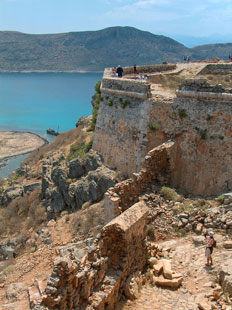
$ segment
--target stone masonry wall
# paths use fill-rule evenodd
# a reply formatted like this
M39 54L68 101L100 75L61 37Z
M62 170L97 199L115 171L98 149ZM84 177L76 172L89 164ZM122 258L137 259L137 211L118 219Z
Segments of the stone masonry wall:
M132 206L136 202L137 202L140 194L145 191L149 184L154 182L165 183L169 183L169 176L170 170L169 161L171 157L171 154L174 148L174 142L167 142L158 147L154 148L148 153L143 162L141 169L139 173L134 173L132 178L128 179L117 184L113 187L108 190L105 194L104 201L104 209L106 223Z
M109 95L103 94L103 101L100 106L94 139L93 148L103 155L106 164L113 168L116 168L126 175L132 176L133 172L139 172L142 161L149 150L170 139L176 142L175 152L172 152L170 185L184 190L195 195L215 195L232 190L231 164L232 156L232 89L226 89L220 85L213 86L201 78L200 80L187 80L181 85L173 102L167 102L149 97L142 99L114 94ZM128 83L127 93L131 91ZM154 125L152 130L149 124ZM133 89L135 94L135 83ZM120 83L124 82L123 78ZM128 101L128 104L123 104Z
M125 81L125 86L119 95L117 91L124 82L124 80L114 79L107 79L102 81L102 96L103 100L100 104L93 143L93 149L99 152L103 156L105 164L109 166L113 169L116 168L121 170L123 174L130 175L135 171L139 171L140 163L146 154L147 136L149 117L151 106L149 99L142 98L144 95L144 89L149 91L148 84L141 82ZM104 91L106 86L108 87L108 91L112 90L111 94ZM131 91L129 93L127 87L131 87ZM111 83L114 85L107 85Z
M205 66L203 70L202 70L198 73L199 75L203 74L231 74L232 70L232 64L230 63L226 64L209 64L206 66Z
M35 306L35 309L41 309L71 310L75 309L84 310L113 310L115 305L119 300L124 291L128 277L142 270L146 262L147 254L145 242L146 232L146 225L148 209L143 202L139 202L103 227L100 235L89 248L87 254L79 256L77 247L74 247L75 251L70 250L68 255L59 258L55 261L53 270L40 304Z

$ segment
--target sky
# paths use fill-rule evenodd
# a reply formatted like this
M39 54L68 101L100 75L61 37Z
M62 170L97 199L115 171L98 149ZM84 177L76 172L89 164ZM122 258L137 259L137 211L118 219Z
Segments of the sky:
M107 27L116 26L130 26L156 34L161 34L169 36L173 38L196 37L217 37L223 41L228 42L228 37L232 43L232 0L0 0L0 30L12 30L27 33L39 34L44 33L58 33L74 31L80 31L99 30Z

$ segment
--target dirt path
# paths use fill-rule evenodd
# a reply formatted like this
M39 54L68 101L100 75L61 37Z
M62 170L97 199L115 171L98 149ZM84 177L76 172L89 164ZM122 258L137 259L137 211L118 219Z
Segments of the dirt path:
M219 246L219 249L215 250L213 255L215 267L211 268L205 266L205 256L204 245L195 246L190 239L182 239L174 242L174 248L170 253L169 257L172 261L172 269L183 274L184 278L182 286L176 290L160 288L156 286L146 285L142 288L139 299L132 301L127 301L125 304L121 303L117 310L166 310L170 309L181 310L198 310L198 303L202 301L205 295L213 292L212 284L215 280L218 267L228 253Z

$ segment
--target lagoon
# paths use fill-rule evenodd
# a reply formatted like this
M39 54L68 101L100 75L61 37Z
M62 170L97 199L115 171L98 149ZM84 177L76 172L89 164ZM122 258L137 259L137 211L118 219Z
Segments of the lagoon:
M56 130L59 128L59 132L64 132L74 128L77 121L81 116L87 116L91 114L92 109L91 102L91 98L94 93L94 86L98 80L102 79L102 73L0 73L0 130L13 131L30 131L38 134L51 142L55 138L46 134L47 128L52 128ZM0 169L0 177L6 177L14 168L18 167L25 155L24 156L16 157L10 160L6 167Z

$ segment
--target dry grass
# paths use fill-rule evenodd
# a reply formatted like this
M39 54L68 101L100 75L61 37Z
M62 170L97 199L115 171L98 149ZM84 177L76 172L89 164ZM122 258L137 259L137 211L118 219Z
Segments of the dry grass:
M100 202L92 205L89 205L89 201L83 206L82 210L77 211L74 215L73 217L72 224L73 227L76 232L81 231L85 236L89 235L96 236L96 235L104 225L104 216L103 201Z
M232 86L232 74L230 74L222 75L218 74L212 75L213 74L209 75L202 76L203 78L207 78L210 83L210 84L214 85L218 84L222 84L223 86L227 88L231 88Z
M46 220L46 212L44 207L42 206L39 189L23 197L16 198L5 208L0 208L0 235L2 236L10 234L19 233L23 232L24 229L28 230L31 228L35 228L37 227Z
M180 202L182 201L182 197L178 194L177 193L174 189L167 187L165 187L165 186L161 188L160 193L164 198L166 200L174 201L176 202Z

